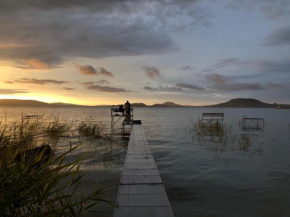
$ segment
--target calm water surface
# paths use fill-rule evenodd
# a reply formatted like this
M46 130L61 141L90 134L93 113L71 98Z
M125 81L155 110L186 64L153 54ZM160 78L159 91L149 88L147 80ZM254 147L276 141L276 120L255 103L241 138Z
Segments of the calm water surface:
M216 108L134 108L134 119L142 120L145 132L169 197L175 216L226 217L238 216L263 217L290 217L290 135L289 131L290 117L290 110L264 109ZM233 128L233 136L236 136L236 144L240 141L243 133L239 128L239 119L243 116L264 118L266 124L264 132L248 133L251 143L248 150L240 150L237 145L234 149L227 146L222 149L216 148L216 144L212 142L206 142L192 131L192 120L197 120L205 112L221 112L225 114L225 123ZM29 108L21 107L0 107L0 114L4 114L5 109L9 120L21 116L22 112L28 114L42 113L48 116L52 114L57 115L68 120L82 120L91 116L103 123L110 129L110 108L49 108L33 107ZM98 180L108 183L117 191L126 152L124 148L115 149L113 161L106 165L100 160L88 160L84 168L87 173L87 181ZM104 210L102 216L112 216L113 211ZM92 144L86 147L84 151L89 152L94 148ZM116 196L116 192L111 195L113 201ZM127 145L123 140L122 145Z

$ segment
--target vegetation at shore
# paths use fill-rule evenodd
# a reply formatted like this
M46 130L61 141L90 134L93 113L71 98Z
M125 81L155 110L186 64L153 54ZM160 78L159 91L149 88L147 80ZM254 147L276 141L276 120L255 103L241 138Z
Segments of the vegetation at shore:
M0 121L0 216L80 216L86 212L91 208L101 202L111 203L103 198L111 191L107 187L96 183L95 188L90 193L85 195L81 194L81 185L84 174L79 170L86 157L81 157L72 160L68 157L73 153L81 146L83 140L105 140L103 148L109 153L110 136L106 135L102 124L89 121L76 124L72 122L68 123L62 121L58 118L52 118L48 121L32 121L30 120L5 124ZM69 148L64 152L58 153L58 141L63 138L78 138L79 144ZM106 157L110 157L107 153Z

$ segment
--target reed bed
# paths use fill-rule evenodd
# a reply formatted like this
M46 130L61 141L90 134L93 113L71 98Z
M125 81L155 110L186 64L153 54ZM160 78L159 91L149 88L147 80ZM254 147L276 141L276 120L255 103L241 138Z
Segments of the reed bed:
M49 121L37 121L27 120L19 122L7 123L0 122L0 216L80 216L89 211L89 209L101 202L112 203L103 198L109 193L109 188L96 183L95 188L89 194L81 195L81 181L84 175L80 169L85 157L72 160L68 157L82 146L82 142L80 142L61 154L56 154L59 140L63 138L66 139L78 138L79 141L86 140L102 140L103 146L105 150L104 160L112 160L112 140L111 136L104 133L104 125L95 122L67 123L58 118L54 118ZM39 151L35 151L39 147L44 147Z

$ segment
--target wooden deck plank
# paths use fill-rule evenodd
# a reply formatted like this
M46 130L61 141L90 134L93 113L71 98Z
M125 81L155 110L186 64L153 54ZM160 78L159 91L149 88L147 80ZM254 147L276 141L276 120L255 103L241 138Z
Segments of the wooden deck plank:
M155 217L174 217L171 207L158 170L153 156L151 152L143 130L142 125L132 125L132 129L128 146L128 148L121 179L119 189L117 201L117 207L114 214L115 217L141 217L146 216Z
M151 185L143 184L145 185L139 184L141 185L121 185L119 190L119 194L128 194L132 195L137 194L139 195L144 194L164 194L164 188L162 184L157 184Z
M139 195L135 194L133 195L119 195L119 204L117 204L121 207L168 207L169 205L168 199L166 194L155 194Z
M116 209L115 212L115 216L118 217L173 217L173 214L170 207L121 207L120 209Z
M123 175L159 175L159 171L156 169L143 169L141 170L125 170L123 171Z

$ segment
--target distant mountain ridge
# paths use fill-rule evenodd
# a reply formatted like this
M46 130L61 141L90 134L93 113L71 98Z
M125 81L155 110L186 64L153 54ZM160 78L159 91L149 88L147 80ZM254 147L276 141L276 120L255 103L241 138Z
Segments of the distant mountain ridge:
M24 100L8 99L1 99L0 102L0 106L48 106L49 104L44 102L33 100Z
M40 106L44 107L49 106L83 106L81 105L70 104L64 103L48 103L35 100L27 100L9 99L0 99L0 106Z
M265 103L255 99L249 98L236 98L238 99L233 99L227 102L217 104L213 105L205 106L208 107L238 107L243 108L241 107L248 108L272 108L277 107L277 104L273 104Z
M177 104L173 102L166 102L162 104L153 104L152 107L182 107L182 105Z
M57 106L83 106L85 105L81 105L66 103L57 102L55 103L50 103L50 105Z
M133 103L132 102L131 107L147 107L147 105L143 103Z
M40 106L45 107L43 106L57 107L55 106L64 107L117 107L120 105L106 105L92 106L80 105L65 103L58 102L56 103L47 103L35 100L29 100L7 99L0 99L0 106ZM249 98L236 98L226 102L213 105L202 106L205 107L225 107L256 108L277 108L278 104L275 103L271 104L259 101L260 100ZM147 105L143 103L131 103L132 108L133 107L195 107L193 106L183 105L177 104L173 102L166 102L158 104L160 103L151 105ZM290 108L290 105L286 104L279 104L284 108Z

